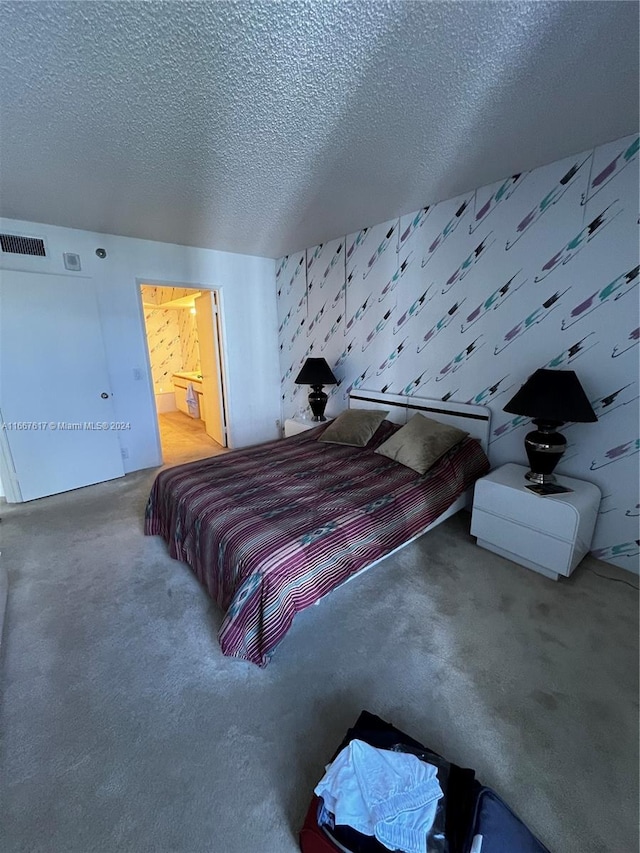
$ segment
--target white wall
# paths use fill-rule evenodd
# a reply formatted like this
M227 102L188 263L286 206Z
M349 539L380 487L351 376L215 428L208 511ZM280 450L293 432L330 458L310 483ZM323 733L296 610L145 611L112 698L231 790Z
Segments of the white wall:
M178 283L205 289L218 288L222 297L229 418L230 422L229 445L237 448L276 438L279 434L280 403L274 261L269 259L108 235L29 222L0 218L0 228L5 232L45 238L47 246L47 258L0 254L0 286L2 271L10 269L75 275L64 270L63 251L80 254L83 274L91 276L97 288L116 419L131 422L131 430L121 434L121 443L128 453L123 465L128 472L160 464L155 428L155 413L140 296L139 283ZM100 260L94 252L100 246L107 251L106 259ZM134 371L141 371L142 380L134 379Z

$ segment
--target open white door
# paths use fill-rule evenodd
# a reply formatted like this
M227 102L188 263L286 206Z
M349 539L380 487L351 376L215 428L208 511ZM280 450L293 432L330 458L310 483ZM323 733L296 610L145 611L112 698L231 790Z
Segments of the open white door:
M222 382L222 369L219 318L215 292L205 291L195 299L196 319L201 364L203 401L205 427L206 433L223 447L227 446L226 423Z
M50 495L123 476L124 472L117 426L114 417L101 325L93 283L90 278L2 270L0 274L0 427L2 434L3 482L6 477L7 499L12 502Z

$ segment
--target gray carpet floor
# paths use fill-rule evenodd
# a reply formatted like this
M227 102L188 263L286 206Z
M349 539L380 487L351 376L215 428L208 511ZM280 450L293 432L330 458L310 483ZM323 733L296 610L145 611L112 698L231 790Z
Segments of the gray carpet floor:
M469 515L463 512L299 616L267 669L222 657L215 636L222 617L187 567L168 558L163 541L142 535L143 510L154 472L140 472L123 479L23 505L2 507L2 558L9 573L9 593L0 667L1 788L0 849L5 853L108 853L292 853L312 789L337 743L363 707L377 713L455 761L475 768L483 781L496 789L555 853L632 853L638 842L638 595L625 584L599 578L588 569L633 582L635 577L588 558L568 580L555 583L478 548L469 534Z

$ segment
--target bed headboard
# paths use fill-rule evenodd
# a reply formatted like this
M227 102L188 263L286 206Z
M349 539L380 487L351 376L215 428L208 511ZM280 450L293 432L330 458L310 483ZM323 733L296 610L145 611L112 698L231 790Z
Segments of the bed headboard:
M450 401L434 400L409 396L395 395L372 391L359 390L351 393L349 399L349 408L370 409L389 409L387 419L395 423L404 424L417 412L438 421L458 427L480 441L484 451L488 454L491 411L486 407Z

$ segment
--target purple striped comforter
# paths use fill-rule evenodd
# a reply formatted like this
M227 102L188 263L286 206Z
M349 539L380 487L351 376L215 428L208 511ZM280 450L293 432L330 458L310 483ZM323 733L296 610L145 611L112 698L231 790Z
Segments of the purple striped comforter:
M471 484L490 469L479 443L468 438L447 454L424 476L372 451L398 427L385 421L365 449L316 441L325 426L286 439L161 471L155 480L146 509L145 534L162 536L167 541L171 556L188 564L226 614L218 636L223 653L265 666L292 623L295 614L314 603L346 579L414 537L438 517Z

